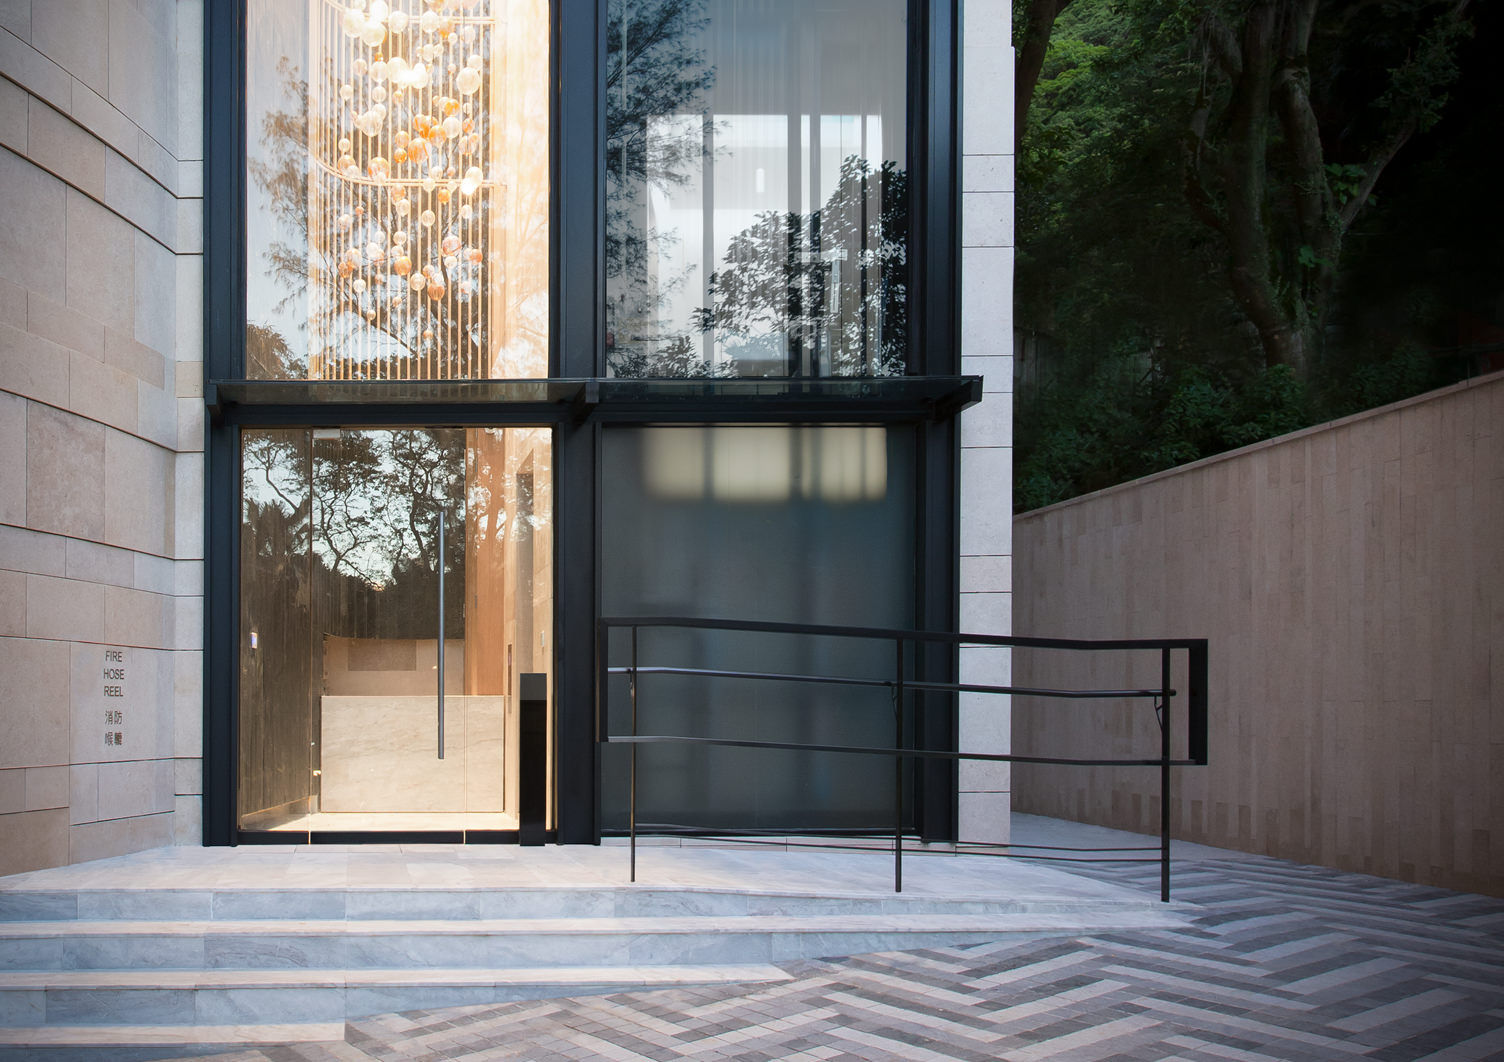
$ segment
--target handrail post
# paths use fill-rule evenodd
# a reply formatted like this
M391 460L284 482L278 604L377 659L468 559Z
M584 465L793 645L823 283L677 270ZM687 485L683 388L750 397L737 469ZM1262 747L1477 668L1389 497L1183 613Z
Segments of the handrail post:
M1161 686L1160 697L1162 708L1160 716L1161 740L1160 780L1161 902L1168 902L1170 898L1170 840L1171 818L1170 806L1171 716L1170 708L1171 688L1171 649L1161 649Z
M629 753L629 791L630 881L635 883L637 855L636 811L637 795L637 763L638 747L635 740L638 735L638 627L634 624L631 629L631 666L629 674L629 687L631 710L632 741Z
M904 742L903 716L905 692L905 665L904 642L902 637L895 639L896 655L896 680L894 690L895 739L894 747L895 777L894 854L894 871L895 893L902 892L902 849L904 757L902 753Z

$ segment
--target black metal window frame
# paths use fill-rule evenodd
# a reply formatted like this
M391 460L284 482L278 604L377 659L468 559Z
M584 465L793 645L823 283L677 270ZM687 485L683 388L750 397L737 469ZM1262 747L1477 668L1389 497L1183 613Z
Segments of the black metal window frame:
M959 0L909 0L907 145L911 193L909 248L910 335L907 377L878 382L864 395L849 380L805 381L801 394L766 393L765 381L734 381L702 393L672 394L672 383L644 396L605 378L605 0L552 0L552 67L550 261L550 379L539 384L580 384L580 393L531 401L492 395L477 400L440 387L357 385L333 402L244 377L246 305L246 0L209 0L205 15L205 168L203 316L206 425L203 837L212 846L255 840L237 827L239 442L241 425L360 426L536 425L554 427L556 556L571 558L555 572L557 841L582 844L599 841L599 769L595 739L595 625L599 610L600 447L606 423L899 423L915 425L919 485L916 506L916 625L955 632L958 622L959 434L955 413L980 399L979 380L959 376ZM916 827L929 838L954 835L956 787L949 764L927 773ZM937 645L916 665L941 681L956 674L956 652ZM954 747L954 713L930 712L929 748Z

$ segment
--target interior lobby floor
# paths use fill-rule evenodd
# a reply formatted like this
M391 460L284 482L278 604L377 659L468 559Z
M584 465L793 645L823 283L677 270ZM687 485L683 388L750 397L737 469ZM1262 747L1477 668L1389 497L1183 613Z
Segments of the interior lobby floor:
M1289 1062L1360 1058L1460 1062L1504 1057L1504 901L1187 844L1176 846L1175 897L1197 906L1188 926L785 963L791 979L775 985L675 989L410 1012L348 1022L340 1039L195 1056L226 1062L364 1062L368 1060L467 1059L839 1060L876 1059L935 1060L1279 1060ZM1102 845L1125 834L1015 814L1016 841ZM1095 882L1141 891L1156 888L1157 867L1055 864L1084 888ZM1030 868L1010 862L1009 874Z

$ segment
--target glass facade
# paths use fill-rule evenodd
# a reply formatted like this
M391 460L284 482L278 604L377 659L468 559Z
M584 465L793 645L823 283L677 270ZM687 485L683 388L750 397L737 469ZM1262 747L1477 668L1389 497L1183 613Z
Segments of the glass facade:
M602 609L606 615L689 616L908 628L914 619L916 474L912 430L857 426L708 426L619 428L608 430L604 450ZM639 749L638 821L713 829L892 828L894 776L892 762L880 757L734 748L656 745ZM637 699L641 733L891 748L895 731L890 690L651 674L640 679ZM675 667L888 678L895 668L891 643L788 635L649 629L639 639L644 661ZM602 781L604 826L625 826L628 789L625 748L608 746ZM631 732L625 684L612 690L612 733ZM627 645L610 646L612 665L628 663Z
M247 302L246 375L250 378L348 380L529 378L548 376L549 270L549 6L546 0L466 0L458 3L250 0L247 18Z
M519 676L539 673L552 680L552 525L550 432L546 429L270 429L242 432L239 824L242 829L290 832L397 830L509 830L518 828Z
M612 0L608 3L606 95L606 173L607 370L615 376L884 376L907 371L908 166L906 142L907 2L894 0Z
M244 110L211 92L211 111L245 132L206 146L211 199L235 210L205 213L207 252L238 264L207 279L211 602L205 824L213 843L374 833L500 841L525 834L541 759L547 822L560 840L589 841L626 823L625 749L597 745L596 620L623 613L907 628L950 621L926 588L924 542L949 536L951 417L971 392L947 354L918 349L933 323L910 292L922 218L910 205L914 117L928 114L910 94L917 44L903 0L249 0L209 11L211 53L244 57ZM887 758L769 750L642 747L638 821L723 829L892 829L896 776ZM662 733L884 747L896 738L889 691L656 676L642 682L642 727ZM643 634L642 651L679 666L890 677L893 646L832 638L660 631ZM535 757L518 710L532 674L547 681L547 736ZM621 734L622 687L608 688L606 727Z

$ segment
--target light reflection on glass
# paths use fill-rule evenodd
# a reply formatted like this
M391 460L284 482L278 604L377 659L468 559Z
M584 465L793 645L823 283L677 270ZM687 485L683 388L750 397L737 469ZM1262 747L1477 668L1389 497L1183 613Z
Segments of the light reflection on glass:
M253 0L248 11L249 212L247 377L344 380L522 378L548 376L548 0L403 0L342 3L312 0L305 6Z
M896 375L905 372L907 188L905 141L906 4L901 0L843 0L817 5L791 0L609 0L607 36L607 371L618 377Z

